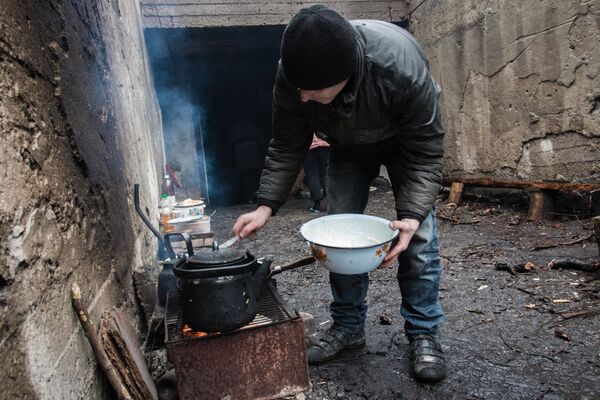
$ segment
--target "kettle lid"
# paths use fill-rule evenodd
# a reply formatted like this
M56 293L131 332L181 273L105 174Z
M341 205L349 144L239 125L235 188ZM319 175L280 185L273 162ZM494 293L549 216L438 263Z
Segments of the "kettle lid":
M205 248L196 251L194 255L190 257L187 262L195 267L208 266L214 266L228 264L232 264L244 261L246 257L246 253L242 251L231 248L215 249Z

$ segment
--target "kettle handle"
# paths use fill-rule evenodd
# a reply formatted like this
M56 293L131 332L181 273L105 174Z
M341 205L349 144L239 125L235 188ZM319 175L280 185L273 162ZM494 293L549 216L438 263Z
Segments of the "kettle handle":
M194 255L194 252L190 237L187 233L178 232L176 233L169 233L164 236L165 241L165 245L170 256L175 258L175 254L172 247L171 242L171 237L175 236L179 236L183 238L186 244L187 253L190 257Z

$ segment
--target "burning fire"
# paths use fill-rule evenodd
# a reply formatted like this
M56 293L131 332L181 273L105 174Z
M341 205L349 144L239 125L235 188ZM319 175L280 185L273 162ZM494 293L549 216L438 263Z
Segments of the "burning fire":
M194 331L187 325L184 325L183 330L183 335L186 336L199 337L203 337L208 336L208 333L204 332L200 332Z

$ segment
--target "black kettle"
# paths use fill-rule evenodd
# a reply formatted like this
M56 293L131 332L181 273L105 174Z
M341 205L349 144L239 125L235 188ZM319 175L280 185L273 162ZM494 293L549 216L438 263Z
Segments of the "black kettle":
M182 235L186 241L187 251L187 257L179 259L173 266L173 273L179 280L178 286L182 294L183 320L192 330L210 333L232 331L245 325L253 320L257 312L257 300L264 285L271 273L271 260L258 261L251 253L229 248L203 248L195 253L187 235ZM170 249L170 238L178 234L165 235L165 246Z

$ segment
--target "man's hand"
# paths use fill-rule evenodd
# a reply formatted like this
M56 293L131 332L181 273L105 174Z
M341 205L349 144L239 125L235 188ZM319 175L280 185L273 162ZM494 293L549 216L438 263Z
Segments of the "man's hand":
M390 224L390 229L399 230L399 238L394 246L385 257L382 263L378 268L387 268L391 267L399 254L407 248L415 232L416 232L420 225L418 220L408 218L404 218L400 221L392 221Z
M266 223L272 214L272 208L262 205L255 210L255 211L241 215L237 220L232 229L233 233L237 236L238 235L242 238L246 237L252 233L262 228Z

